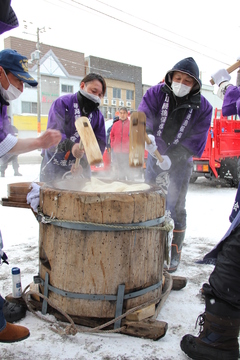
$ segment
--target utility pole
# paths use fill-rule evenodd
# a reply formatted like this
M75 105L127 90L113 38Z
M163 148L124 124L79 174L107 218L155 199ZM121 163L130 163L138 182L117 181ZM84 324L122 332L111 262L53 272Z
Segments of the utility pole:
M40 32L46 32L45 27L41 28L38 27L37 30L37 37L36 50L32 53L31 54L31 62L36 61L37 67L37 79L38 83L37 90L37 133L39 137L41 134L41 89L41 83L40 64L40 52L41 54L40 47L40 38L39 36Z
M41 134L41 102L40 97L41 85L40 80L41 82L40 73L40 48L39 33L41 29L37 28L37 44L36 49L37 47L36 53L38 53L36 57L37 61L37 79L38 83L37 90L37 131L39 137Z

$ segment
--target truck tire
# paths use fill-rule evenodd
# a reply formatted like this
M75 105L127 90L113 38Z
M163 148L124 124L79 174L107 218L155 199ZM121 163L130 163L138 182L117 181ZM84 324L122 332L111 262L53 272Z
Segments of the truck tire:
M198 177L196 176L192 176L190 179L190 183L195 183Z

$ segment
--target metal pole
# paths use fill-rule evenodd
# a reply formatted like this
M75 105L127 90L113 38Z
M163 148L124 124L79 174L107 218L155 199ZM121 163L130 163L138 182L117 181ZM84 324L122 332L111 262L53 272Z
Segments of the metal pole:
M40 53L38 53L37 66L37 79L38 83L37 90L37 131L39 137L41 134L41 110L40 93L40 86L41 88L40 81ZM37 29L37 50L38 52L40 47L39 40L39 33L40 29L38 27Z

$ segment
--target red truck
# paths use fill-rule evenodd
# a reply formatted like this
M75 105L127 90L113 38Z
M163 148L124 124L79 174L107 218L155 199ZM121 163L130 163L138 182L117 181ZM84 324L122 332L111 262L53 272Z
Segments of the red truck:
M206 146L201 158L193 158L193 173L190 182L194 183L198 177L204 176L209 179L216 178L225 179L232 187L237 187L240 180L240 121L238 116L236 115L229 117L223 117L221 109L215 109L213 121L209 131Z

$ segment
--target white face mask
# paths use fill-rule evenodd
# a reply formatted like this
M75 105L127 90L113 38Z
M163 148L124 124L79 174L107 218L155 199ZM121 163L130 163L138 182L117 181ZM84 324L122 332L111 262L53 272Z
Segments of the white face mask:
M187 86L178 82L175 82L173 80L171 86L174 94L178 97L182 97L186 95L191 91L191 87L189 86Z
M81 94L87 98L95 103L97 103L99 106L101 103L101 99L97 96L93 94L91 94L87 92L80 88L80 90L79 90Z
M4 72L5 74L9 84L9 86L7 90L2 87L1 82L0 85L0 91L2 95L2 96L6 101L10 100L9 101L17 99L21 94L21 91L11 84L9 80L4 70Z

